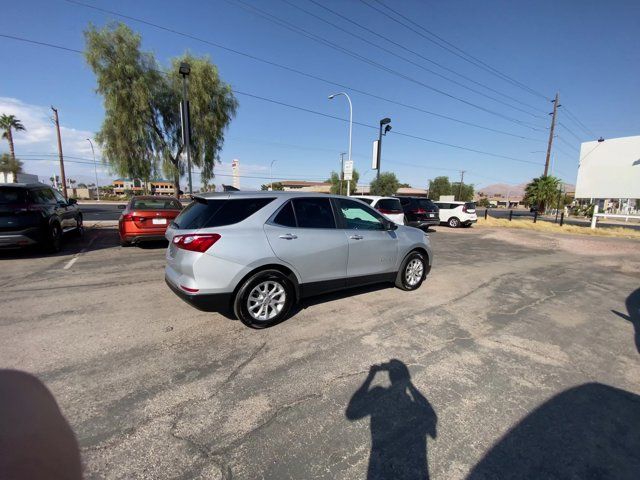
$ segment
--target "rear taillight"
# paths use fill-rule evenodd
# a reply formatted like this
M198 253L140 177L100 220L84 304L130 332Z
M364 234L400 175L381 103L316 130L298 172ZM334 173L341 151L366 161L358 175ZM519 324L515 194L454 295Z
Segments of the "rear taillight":
M467 213L467 207L465 206L463 206L462 211L465 213Z
M133 221L133 215L129 214L123 214L122 217L123 221Z
M411 213L416 214L426 214L427 212L427 211L421 208L417 208L419 209L412 210Z
M198 252L202 253L206 252L209 248L221 238L221 234L189 234L185 235L176 235L173 239L173 244L177 247L185 250Z
M394 210L379 208L377 209L380 213L385 214L398 214L403 212L399 210Z

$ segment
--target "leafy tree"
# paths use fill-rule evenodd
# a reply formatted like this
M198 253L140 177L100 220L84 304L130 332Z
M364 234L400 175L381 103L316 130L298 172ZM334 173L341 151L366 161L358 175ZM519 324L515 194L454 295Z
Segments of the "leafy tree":
M346 195L347 191L347 181L345 180L341 181L339 173L332 171L330 177L327 182L331 184L330 191L333 194L341 194ZM350 193L352 194L357 191L357 184L359 180L359 173L354 167L352 175L352 179L350 182ZM340 187L342 182L342 190Z
M484 207L486 208L490 206L490 202L488 198L485 197L480 199L479 200L477 203L477 206Z
M538 206L541 213L543 212L547 206L553 206L557 202L560 185L560 179L552 176L540 176L542 177L534 178L525 188L524 204L528 206Z
M13 182L17 184L17 175L22 172L23 162L18 159L13 158L8 154L5 153L0 156L0 172L7 174L10 173L13 175Z
M468 184L462 183L462 187L460 190L460 182L455 182L451 184L451 192L455 197L456 201L472 201L474 196L474 187L472 184Z
M399 186L399 188L411 188L411 185L407 183L400 183Z
M400 185L400 183L397 178L395 174L391 172L385 172L380 174L379 178L377 178L371 182L370 191L372 195L386 196L390 196L395 195Z
M429 198L435 200L439 200L440 196L447 195L451 195L452 189L451 184L447 176L440 176L429 181Z
M3 130L2 138L7 139L9 146L9 150L11 159L15 161L16 160L12 130L19 131L25 131L26 129L22 123L14 115L10 115L2 114L0 117L0 130Z
M88 188L86 184L84 183L78 183L78 187L81 188Z
M273 192L274 191L282 191L284 190L284 186L279 182L272 182L274 183L265 184L261 185L261 190L266 191L268 191L272 185Z
M96 138L101 145L104 160L112 165L119 175L147 180L155 175L159 164L166 175L173 178L175 190L180 191L180 178L186 171L185 146L182 141L179 105L182 98L182 78L178 72L179 64L186 61L191 67L189 78L189 97L191 116L191 150L192 166L201 168L203 182L213 178L215 165L219 160L219 153L223 146L225 130L236 113L238 104L229 85L222 80L215 65L206 57L196 57L187 53L172 60L168 73L162 72L153 54L141 51L141 37L124 24L118 23L99 29L92 25L85 31L86 46L85 58L97 77L97 92L102 95L105 109L105 118Z

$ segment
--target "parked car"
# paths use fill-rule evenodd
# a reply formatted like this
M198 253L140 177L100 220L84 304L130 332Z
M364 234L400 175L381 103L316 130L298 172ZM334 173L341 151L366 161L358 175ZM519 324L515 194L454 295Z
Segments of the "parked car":
M341 196L298 192L273 192L242 192L208 193L195 197L169 227L165 235L170 243L167 250L165 276L168 286L181 298L197 308L210 311L232 311L247 326L258 328L270 326L284 319L294 304L304 298L327 292L373 283L390 282L404 290L415 290L420 286L431 267L433 255L427 235L415 229L395 224L361 201Z
M357 196L356 198L368 204L390 220L399 225L405 225L404 212L399 200L394 197L372 196Z
M146 241L160 241L165 240L165 233L169 224L178 216L182 209L182 205L177 198L166 196L133 196L126 206L122 206L123 211L119 219L119 233L121 245L128 246Z
M434 202L439 207L440 217L440 222L448 225L449 227L456 228L461 226L468 227L477 221L476 207L474 202L451 201L449 202Z
M439 225L439 210L435 203L429 199L421 197L395 197L399 199L405 215L405 224L414 227L428 229L429 226Z
M20 184L12 183L0 185L0 247L17 247L40 246L49 252L58 252L61 248L64 234L73 233L80 235L83 231L83 221L82 214L75 199L66 200L60 192L46 185L39 183Z

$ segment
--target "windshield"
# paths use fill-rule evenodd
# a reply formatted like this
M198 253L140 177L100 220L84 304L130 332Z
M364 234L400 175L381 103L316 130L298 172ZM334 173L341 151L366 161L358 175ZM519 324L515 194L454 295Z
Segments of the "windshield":
M0 187L0 204L27 203L27 193L24 188L10 187Z
M195 198L193 202L181 212L172 224L179 229L196 229L221 226L234 224L244 220L255 213L275 199L273 198L252 198L227 200L219 199L211 200Z

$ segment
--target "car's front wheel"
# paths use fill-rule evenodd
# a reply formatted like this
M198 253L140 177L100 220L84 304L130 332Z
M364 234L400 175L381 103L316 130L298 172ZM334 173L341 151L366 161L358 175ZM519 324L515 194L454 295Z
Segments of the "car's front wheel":
M406 291L414 290L420 287L426 276L427 266L427 261L424 255L416 251L409 254L405 259L397 275L395 285L399 288Z
M277 270L264 270L249 277L240 287L234 299L234 313L244 324L252 328L265 328L273 325L283 320L288 313L294 301L295 292L291 281L281 272Z
M455 217L451 217L448 221L448 226L452 228L456 228L460 227L461 223L459 219Z
M56 253L60 251L62 246L62 237L63 235L61 227L59 224L54 222L50 226L48 231L47 238L45 246L46 250L51 253Z

